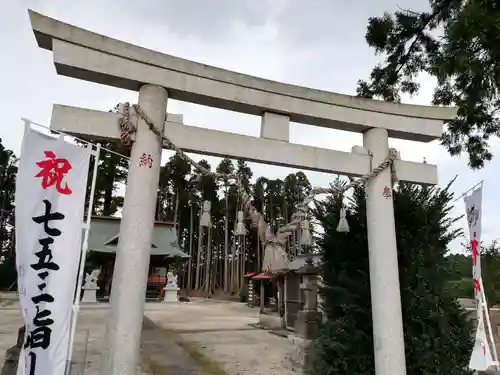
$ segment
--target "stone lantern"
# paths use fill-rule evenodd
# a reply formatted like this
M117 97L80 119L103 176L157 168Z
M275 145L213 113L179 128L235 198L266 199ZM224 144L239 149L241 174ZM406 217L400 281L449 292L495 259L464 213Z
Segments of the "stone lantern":
M207 200L203 202L202 209L202 214L200 218L200 226L204 228L210 228L211 226L211 219L210 215L211 207L211 202Z
M237 224L235 232L235 236L245 236L246 234L246 229L244 223L244 215L243 211L239 210L237 214Z
M305 303L303 309L299 310L297 314L297 319L295 325L296 334L303 339L310 340L315 338L318 332L319 326L322 319L322 313L318 309L318 296L317 277L319 270L313 263L312 257L308 257L304 265L295 272L302 277L302 282L299 288L304 291Z

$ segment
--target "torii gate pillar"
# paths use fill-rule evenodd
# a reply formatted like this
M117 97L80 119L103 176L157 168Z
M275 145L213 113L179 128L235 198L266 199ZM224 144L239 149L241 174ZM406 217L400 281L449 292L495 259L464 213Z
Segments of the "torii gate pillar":
M162 140L150 130L145 121L139 118L137 122L137 130L131 152L121 225L110 300L111 304L111 314L108 324L106 354L101 369L101 375L135 375L140 347L146 288L152 238L156 200L161 162ZM164 88L153 85L143 85L139 91L139 105L162 134L165 121L168 95Z
M399 278L394 211L392 192L391 168L386 168L377 176L368 181L366 188L367 231L368 239L371 298L373 327L375 374L406 374L405 352ZM387 130L382 128L375 128L364 132L363 137L363 146L372 154L372 168L382 163L389 153L388 136Z

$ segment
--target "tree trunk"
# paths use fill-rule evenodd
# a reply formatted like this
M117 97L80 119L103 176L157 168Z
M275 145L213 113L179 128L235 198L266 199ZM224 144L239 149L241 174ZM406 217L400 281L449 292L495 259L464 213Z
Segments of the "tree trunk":
M229 239L228 228L228 223L229 225L228 218L229 214L228 207L228 188L226 184L225 205L225 230L224 253L224 274L223 278L224 292L227 293L228 291L229 274L228 263L228 243Z
M235 290L236 280L237 263L236 260L236 238L237 237L233 236L232 244L231 265L231 273L230 288L232 293Z
M176 197L174 213L174 226L176 230L178 241L179 239L179 227L178 222L179 224L180 220L178 220L179 204L179 192L177 189L176 193Z
M211 243L212 237L211 233L212 231L210 226L208 229L207 227L208 233L208 237L206 262L205 265L206 265L205 272L205 281L204 279L205 287L205 291L208 295L210 292L210 275L212 256L212 248Z
M257 263L256 272L260 272L261 268L261 252L260 239L258 233L257 234L257 245L256 249L257 253Z
M203 247L203 242L204 232L203 227L199 227L198 245L197 260L196 264L195 285L195 290L198 291L200 287L200 278L201 268L200 270L201 264L201 255Z
M243 287L244 283L245 266L246 258L246 237L243 237L242 246L241 263L240 278L239 283L240 289Z
M115 170L116 166L110 164L107 169L107 174L108 178L107 179L109 183L105 187L103 199L104 197L102 216L110 216L115 212L111 212L112 205L113 201L113 193L115 180L116 176L116 172Z
M187 285L187 289L189 292L192 288L192 268L193 246L193 206L191 203L190 208L190 217L189 238L189 253L190 257L188 261L188 266Z

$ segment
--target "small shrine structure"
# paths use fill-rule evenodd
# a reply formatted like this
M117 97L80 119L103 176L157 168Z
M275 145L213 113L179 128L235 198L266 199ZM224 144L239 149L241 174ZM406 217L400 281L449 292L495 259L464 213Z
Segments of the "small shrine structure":
M117 217L92 216L91 228L89 236L89 254L87 258L86 268L87 273L92 271L97 268L101 269L98 281L97 297L105 300L109 298L111 291L113 271L116 253L119 248L118 246L121 218ZM147 298L160 298L163 293L163 289L167 283L167 270L171 267L182 269L183 264L190 257L185 253L180 248L174 223L156 221L154 225L150 254L150 262L148 276L146 295Z

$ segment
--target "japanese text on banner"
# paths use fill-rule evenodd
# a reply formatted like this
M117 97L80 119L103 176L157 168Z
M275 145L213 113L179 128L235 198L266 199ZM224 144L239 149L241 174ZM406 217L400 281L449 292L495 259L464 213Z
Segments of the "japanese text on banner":
M88 150L29 129L24 136L16 185L16 260L18 271L18 281L21 307L26 329L26 334L21 361L25 365L18 368L18 374L27 375L64 375L70 334L71 316L81 249L82 224L90 155Z

